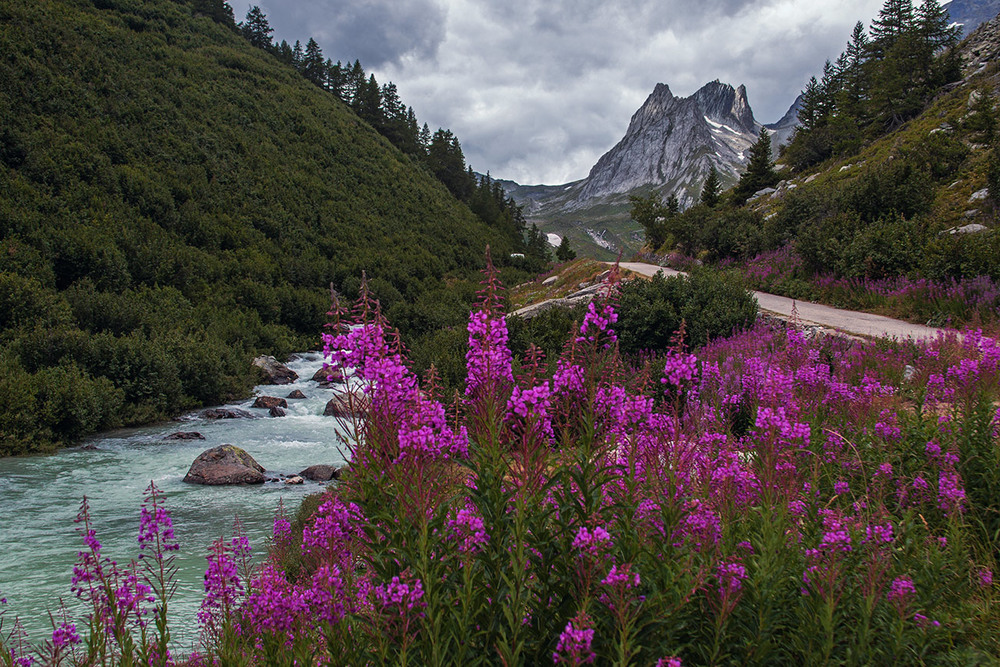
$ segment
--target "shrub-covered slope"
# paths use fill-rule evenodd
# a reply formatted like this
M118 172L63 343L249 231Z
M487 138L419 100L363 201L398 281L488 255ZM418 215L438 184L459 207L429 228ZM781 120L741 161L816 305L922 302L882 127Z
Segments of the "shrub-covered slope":
M393 320L414 335L464 318L487 242L499 258L508 256L507 240L478 221L435 180L337 101L270 54L254 48L232 29L174 0L13 0L0 5L0 311L0 454L41 449L106 427L152 420L194 405L220 401L245 392L252 382L248 358L258 351L281 353L315 344L329 306L329 285L353 297L363 270Z

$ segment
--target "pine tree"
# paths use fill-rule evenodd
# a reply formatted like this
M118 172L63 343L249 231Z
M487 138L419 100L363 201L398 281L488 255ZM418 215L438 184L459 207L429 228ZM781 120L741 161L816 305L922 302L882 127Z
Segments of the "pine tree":
M562 238L560 243L555 252L556 258L561 262L565 262L570 261L576 258L576 252L570 248L568 237L564 235Z
M797 115L800 125L801 131L809 131L814 129L820 125L822 114L822 94L819 83L815 76L812 76L802 92L802 103Z
M325 61L320 47L314 39L310 38L307 43L301 63L301 70L304 76L315 85L323 87L326 81L326 76Z
M700 197L700 202L710 208L714 208L718 203L721 190L721 184L717 170L713 164L710 169L709 173L703 185Z
M734 192L735 200L742 205L750 196L763 189L774 186L780 179L775 171L772 156L770 135L766 129L762 129L759 138L751 147L746 171L742 174Z
M303 48L299 40L296 41L292 50L292 63L301 73L304 57Z
M912 0L886 0L877 18L871 22L871 46L877 57L883 57L899 38L914 27L914 13Z
M241 32L248 41L254 46L258 48L268 49L272 48L271 35L273 31L268 22L266 16L258 6L254 5L249 10L246 15L244 22L239 25Z
M845 60L843 71L843 85L838 105L842 112L857 120L859 124L863 123L862 112L863 103L867 97L869 85L866 65L870 49L868 37L862 24L859 20L854 27L851 39L844 52Z

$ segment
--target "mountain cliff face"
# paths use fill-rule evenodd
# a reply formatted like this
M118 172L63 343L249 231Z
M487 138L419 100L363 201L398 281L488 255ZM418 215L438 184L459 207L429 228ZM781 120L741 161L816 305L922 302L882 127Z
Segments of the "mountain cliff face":
M745 152L758 136L761 126L755 120L743 85L735 88L714 80L689 97L675 97L666 84L658 84L642 106L633 116L623 139L599 160L578 188L573 205L580 206L596 198L625 193L647 185L676 193L683 203L689 203L697 197L701 184L713 165L724 181L735 180L745 160Z
M1000 0L954 0L953 2L943 3L944 8L948 10L951 20L962 26L962 36L968 36L980 25L996 17L1000 10Z

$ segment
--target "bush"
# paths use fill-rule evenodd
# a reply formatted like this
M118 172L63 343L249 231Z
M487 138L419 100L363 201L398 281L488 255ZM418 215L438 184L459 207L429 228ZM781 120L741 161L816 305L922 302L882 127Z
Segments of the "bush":
M723 278L707 270L693 272L690 277L678 276L666 278L658 274L648 281L634 280L622 285L618 306L619 319L616 328L623 353L635 354L645 350L657 352L668 349L675 332L685 323L686 343L693 347L702 345L714 338L730 335L752 325L757 315L757 300L740 284Z

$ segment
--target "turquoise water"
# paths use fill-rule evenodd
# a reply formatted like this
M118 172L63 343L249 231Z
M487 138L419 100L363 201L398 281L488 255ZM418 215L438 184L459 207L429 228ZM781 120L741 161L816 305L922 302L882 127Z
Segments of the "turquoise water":
M256 560L262 559L279 500L293 516L303 496L323 490L324 484L308 482L300 486L273 482L250 487L204 487L181 482L193 460L204 450L227 442L243 448L268 470L267 477L294 474L313 464L344 464L335 418L322 416L325 403L339 390L321 387L309 379L323 363L319 353L309 353L288 364L301 377L292 385L258 387L256 394L282 397L299 388L308 398L290 399L286 417L270 418L265 410L251 408L252 399L234 405L255 414L260 419L203 420L196 413L167 424L102 434L83 443L96 449L72 448L47 457L0 458L0 597L7 597L4 631L17 615L34 643L48 638L49 613L58 614L61 599L81 624L82 611L70 592L72 568L82 544L73 523L85 494L90 505L91 517L105 555L123 564L138 555L137 535L142 494L152 479L163 493L179 540L177 592L170 604L170 624L177 648L183 651L193 647L198 635L196 613L201 601L206 550L215 538L231 536L234 518L238 516L250 538ZM166 441L162 438L176 431L199 431L207 440Z

